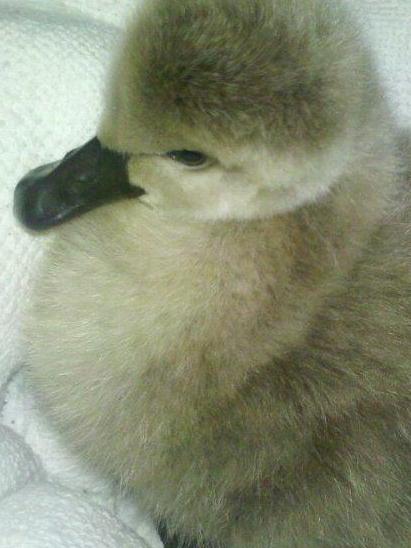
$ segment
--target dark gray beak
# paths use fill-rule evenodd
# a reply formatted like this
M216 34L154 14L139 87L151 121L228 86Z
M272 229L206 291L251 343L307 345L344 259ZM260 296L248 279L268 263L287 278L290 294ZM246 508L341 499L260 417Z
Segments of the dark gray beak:
M14 212L19 221L29 229L40 231L62 223L103 204L124 198L139 197L146 192L141 188L130 185L127 172L127 157L103 147L96 137L82 146L68 153L62 160L36 168L28 173L17 185L14 195Z

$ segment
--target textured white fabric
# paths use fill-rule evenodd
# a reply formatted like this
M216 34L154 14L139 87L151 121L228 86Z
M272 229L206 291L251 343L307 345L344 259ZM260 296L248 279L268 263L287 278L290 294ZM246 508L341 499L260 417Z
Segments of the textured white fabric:
M75 548L149 548L148 544L125 525L121 525L117 519L109 511L87 500L80 492L76 492L51 483L42 482L28 484L5 499L0 506L0 548Z
M141 0L30 0L24 2L25 4L30 2L36 10L55 11L57 10L70 17L76 14L81 14L100 21L121 26L123 25L128 15L133 11L135 7Z
M383 83L399 125L403 127L411 127L411 121L411 0L348 0L363 27L376 56Z
M21 436L5 426L0 425L0 548L92 548L151 548L149 544L134 531L90 496L85 496L81 489L73 490L52 481L42 468L40 460Z
M37 411L20 375L9 378L24 361L24 350L19 342L20 320L29 294L35 268L48 236L32 237L17 227L12 214L13 188L21 176L34 166L59 158L67 151L93 136L100 112L104 78L121 26L140 0L0 0L0 327L0 406L1 414L0 439L0 548L67 547L111 547L144 546L137 533L153 548L161 546L150 522L141 515L136 506L79 463L60 442L45 420ZM355 9L377 53L381 73L400 126L411 126L411 69L409 59L411 40L411 0L349 0Z
M19 435L12 430L3 425L0 425L0 500L17 491L28 483L35 482L39 480L42 476L41 464L30 448Z

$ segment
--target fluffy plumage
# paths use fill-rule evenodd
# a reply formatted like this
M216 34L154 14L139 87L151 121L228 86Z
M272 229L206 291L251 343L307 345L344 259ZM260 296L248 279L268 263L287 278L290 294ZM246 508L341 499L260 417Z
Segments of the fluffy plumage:
M74 447L93 463L134 490L156 519L165 521L169 530L202 547L205 542L223 548L409 547L411 541L410 388L410 233L409 182L394 129L378 84L369 53L340 3L320 0L220 0L178 1L157 0L147 3L132 24L113 72L111 90L98 136L108 146L129 154L129 179L147 190L143 199L106 206L58 229L45 261L27 327L30 350L30 377L52 419ZM169 150L200 150L211 158L203 168L191 169L163 155ZM410 155L404 144L402 157Z

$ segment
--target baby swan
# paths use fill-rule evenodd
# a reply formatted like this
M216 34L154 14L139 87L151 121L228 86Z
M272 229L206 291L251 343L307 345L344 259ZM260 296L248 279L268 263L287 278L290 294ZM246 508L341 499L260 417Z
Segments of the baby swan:
M161 527L166 545L229 548L404 548L410 546L411 460L409 368L411 352L410 321L410 228L409 185L398 152L396 134L366 47L341 3L330 0L147 0L130 26L113 71L109 96L97 137L58 163L32 171L16 189L16 213L32 229L57 226L36 287L26 329L29 348L29 376L47 412L68 442L90 462L134 491Z

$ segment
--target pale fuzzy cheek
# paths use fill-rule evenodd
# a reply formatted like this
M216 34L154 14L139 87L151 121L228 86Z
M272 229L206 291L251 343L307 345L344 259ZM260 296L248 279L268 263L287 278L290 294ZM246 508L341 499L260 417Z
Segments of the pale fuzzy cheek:
M195 220L204 221L231 220L244 220L261 219L290 212L306 204L320 200L329 190L332 185L316 184L304 186L298 185L272 190L265 189L260 191L256 188L253 193L248 196L241 195L237 196L234 195L222 197L218 200L212 201L192 211L192 216Z
M274 190L260 189L256 186L251 186L231 191L216 189L211 185L208 191L203 189L190 192L181 192L181 188L175 194L161 191L161 189L153 189L140 200L154 208L183 217L200 221L236 220L246 220L262 218L277 214L284 213L297 208L306 203L316 200L328 190L329 186L312 184L304 186L296 184L296 185L283 188L278 188Z
M150 166L139 165L139 169L133 169L130 173L130 180L132 184L142 186L146 191L146 195L139 199L153 208L162 209L166 213L175 214L189 218L197 218L199 212L207 217L218 218L224 217L226 212L233 207L233 194L228 191L226 181L224 183L222 174L217 169L207 169L200 172L186 170L171 163L166 163L162 161Z
M198 195L190 201L189 197L182 201L166 196L157 189L139 199L144 203L155 209L161 209L169 213L201 221L234 220L245 220L263 218L278 214L286 213L308 203L318 200L328 192L330 185L309 185L304 186L297 185L286 188L280 188L273 191L264 190L260 192L255 188L249 196L242 194L238 195L222 193L218 198L211 192Z
M213 168L198 172L185 171L175 164L161 160L140 161L130 173L132 183L145 187L147 193L141 200L152 207L178 217L203 221L232 220L246 220L264 218L274 215L287 213L309 203L320 200L329 190L341 174L351 153L342 142L338 146L319 152L316 156L302 157L275 158L272 154L266 151L247 159L247 164L252 164L246 172L223 172L217 168Z
M268 214L282 214L287 213L309 203L317 201L323 197L329 190L332 185L330 184L318 183L308 183L297 184L271 192L272 196L264 203L260 198L261 211L266 210Z
M203 192L193 204L192 212L197 220L205 221L210 220L245 220L265 218L273 215L287 213L309 203L319 200L329 191L335 180L336 173L324 173L320 170L310 174L312 178L307 178L296 172L294 180L289 173L288 181L273 181L274 173L261 175L256 173L255 177L237 177L235 181L229 178L216 182L211 182L209 192Z
M172 184L174 189L172 195L164 196L164 206L190 218L198 220L207 221L242 218L245 211L250 208L258 190L255 184L238 176L234 179L228 176L216 167L199 172L180 173L180 178L175 180ZM175 200L175 196L179 196L181 200Z
M200 205L194 213L197 220L218 220L241 219L247 218L251 215L253 218L256 214L254 205L258 189L255 185L246 185L243 187L237 187L233 189L216 190L214 193L210 193L209 200Z

